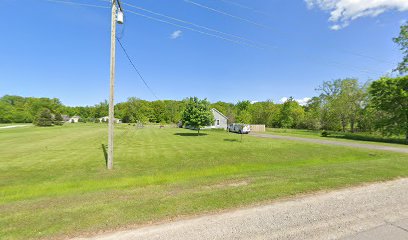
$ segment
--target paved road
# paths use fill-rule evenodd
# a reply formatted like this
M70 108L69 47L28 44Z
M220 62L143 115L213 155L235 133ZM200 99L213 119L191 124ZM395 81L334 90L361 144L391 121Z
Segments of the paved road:
M408 179L401 179L395 181L379 183L297 198L267 205L218 214L200 217L188 220L183 220L165 224L152 226L131 230L112 233L91 238L95 240L126 240L130 239L135 240L205 240L232 239L236 240L269 239L395 239L408 239Z
M300 141L314 143L329 145L343 146L361 148L377 150L390 151L404 153L408 153L408 146L407 148L401 147L395 147L378 145L347 142L329 140L310 138L301 137L285 136L268 134L258 133L252 133L249 135L262 138L283 139L284 140Z

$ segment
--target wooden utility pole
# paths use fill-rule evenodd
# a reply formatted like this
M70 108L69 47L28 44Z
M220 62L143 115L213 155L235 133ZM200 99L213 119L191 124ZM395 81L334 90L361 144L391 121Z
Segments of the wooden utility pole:
M114 145L114 92L115 70L115 58L116 50L115 52L116 42L116 17L117 11L116 0L112 0L112 5L111 28L111 48L110 71L110 87L109 108L109 112L108 135L108 152L107 167L109 170L113 168L113 157L114 153L113 149Z

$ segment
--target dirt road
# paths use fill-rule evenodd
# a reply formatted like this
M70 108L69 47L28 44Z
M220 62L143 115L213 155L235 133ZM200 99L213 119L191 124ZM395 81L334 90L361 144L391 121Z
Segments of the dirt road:
M165 224L112 233L91 238L96 240L123 239L164 240L235 239L239 240L256 239L339 239L343 238L350 239L408 239L408 179L402 179L389 182L379 183L302 197L275 203L269 205L250 208L214 215L205 216L187 220L183 220Z

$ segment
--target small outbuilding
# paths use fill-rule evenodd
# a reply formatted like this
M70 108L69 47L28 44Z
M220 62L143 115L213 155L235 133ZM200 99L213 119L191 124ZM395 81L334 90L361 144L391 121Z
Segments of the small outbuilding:
M109 122L109 116L104 116L106 117L99 118L99 122L103 123L104 122ZM120 119L114 118L114 123L122 123L122 120Z
M80 120L81 119L80 116L72 116L74 117L70 117L67 122L70 123L78 123Z
M64 122L68 122L70 119L71 118L67 115L61 115L62 118Z
M220 129L224 129L226 130L228 126L228 118L222 113L216 109L214 108L212 108L211 111L214 117L214 122L212 126L209 126L209 128Z

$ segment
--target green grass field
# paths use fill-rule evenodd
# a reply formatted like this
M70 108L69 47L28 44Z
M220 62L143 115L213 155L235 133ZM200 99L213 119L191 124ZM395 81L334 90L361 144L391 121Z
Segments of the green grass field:
M315 138L323 139L327 140L349 142L354 142L368 144L375 144L384 146L401 147L406 148L407 146L404 136L383 137L379 133L375 134L363 133L353 133L345 132L347 133L329 131L329 137L321 137L322 130L291 129L271 128L266 128L266 133L277 135L290 136L298 137Z
M277 199L303 193L356 185L361 183L386 180L408 176L408 155L395 153L268 139L260 139L245 135L240 143L240 135L218 131L203 131L205 135L197 137L195 132L183 129L169 128L162 129L154 128L137 129L127 125L117 125L115 135L115 170L106 171L103 146L107 144L107 126L102 124L69 124L64 126L47 128L29 127L0 130L0 238L9 239L52 238L71 237L182 217L267 202Z

